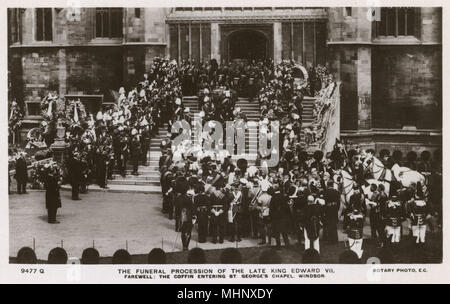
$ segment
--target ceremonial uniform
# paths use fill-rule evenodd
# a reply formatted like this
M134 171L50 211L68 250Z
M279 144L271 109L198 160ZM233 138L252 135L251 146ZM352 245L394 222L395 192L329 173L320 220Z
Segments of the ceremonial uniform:
M376 190L375 189L369 199L369 203L370 207L369 215L371 230L371 235L373 239L379 238L382 239L383 235L384 235L381 214L381 197L382 195Z
M72 189L72 200L80 200L79 196L80 184L82 177L82 165L80 161L77 157L70 157L68 160L68 169L70 182Z
M402 203L394 197L389 201L387 202L385 210L383 216L386 224L385 229L386 235L388 239L390 238L391 243L399 243L401 236L401 225L404 219L404 211Z
M307 203L307 197L311 194L308 188L302 185L297 191L297 198L293 198L293 213L294 227L294 231L296 234L299 246L303 242L304 238L303 234L304 232L305 214Z
M290 209L288 203L289 199L283 194L279 191L276 191L272 197L270 203L270 215L272 226L273 235L276 241L277 246L281 246L280 234L282 235L284 242L285 246L289 246L288 230L290 225L289 221L290 217Z
M195 196L194 201L195 209L196 209L198 228L198 242L201 243L205 243L208 232L208 220L210 212L210 204L209 199L207 195L203 193L199 193Z
M211 213L210 220L210 231L212 238L212 242L215 243L218 241L219 243L223 243L224 235L226 220L226 214L224 205L230 198L230 196L225 194L222 199L215 199L210 197L211 204L210 215Z
M364 216L359 210L355 209L353 212L348 215L349 219L349 226L347 232L348 239L350 250L354 251L360 259L362 256L363 230L364 224Z
M319 239L320 231L322 224L322 206L319 205L313 202L315 201L310 201L306 207L305 214L305 228L304 232L305 242L305 250L312 248L320 252L320 246Z
M56 176L48 176L45 181L45 187L46 191L45 196L46 202L46 206L48 213L48 223L55 224L60 223L56 219L57 209L62 207L61 202L58 180Z
M266 244L266 239L268 239L268 244L271 244L271 231L270 208L270 202L273 197L266 192L263 192L257 200L257 202L259 213L259 231L261 240L260 244Z
M324 196L325 202L324 227L324 240L332 241L333 242L337 242L338 240L337 228L340 197L340 193L335 189L331 187L325 190Z
M136 175L138 174L138 170L139 162L141 155L141 146L140 141L138 136L134 136L131 141L130 147L131 153L131 160L133 167L132 175Z
M229 241L232 242L236 241L241 242L241 236L242 214L242 193L240 190L236 190L232 192L230 198L232 199L228 201L227 208L227 216L229 229L230 237Z
M193 226L193 205L192 198L186 194L182 194L176 199L179 200L180 214L181 220L180 218L181 226L180 230L181 232L181 237L183 248L183 250L188 250Z
M409 215L411 223L412 234L415 239L415 243L418 244L425 243L425 238L427 227L426 220L429 214L429 210L428 206L424 200L419 199L415 199L409 206Z

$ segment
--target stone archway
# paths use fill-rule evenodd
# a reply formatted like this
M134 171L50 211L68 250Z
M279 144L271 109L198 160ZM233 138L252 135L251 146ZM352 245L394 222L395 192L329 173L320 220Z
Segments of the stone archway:
M240 30L237 30L231 33L228 38L228 57L229 61L238 59L243 60L251 61L252 60L263 60L268 58L268 38L262 32L255 30L244 29Z

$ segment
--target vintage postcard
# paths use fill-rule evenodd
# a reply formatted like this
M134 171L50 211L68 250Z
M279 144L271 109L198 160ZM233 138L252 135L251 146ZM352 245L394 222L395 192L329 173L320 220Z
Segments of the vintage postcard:
M206 283L428 283L447 282L449 269L447 227L445 174L449 167L444 152L446 78L449 72L445 39L448 28L444 1L230 1L226 3L206 1L21 1L6 0L1 6L4 59L1 63L3 105L1 113L4 158L2 184L3 203L0 212L0 281L8 283ZM270 290L240 291L239 297L270 296ZM180 296L188 299L192 291L184 290ZM235 290L221 292L231 297Z

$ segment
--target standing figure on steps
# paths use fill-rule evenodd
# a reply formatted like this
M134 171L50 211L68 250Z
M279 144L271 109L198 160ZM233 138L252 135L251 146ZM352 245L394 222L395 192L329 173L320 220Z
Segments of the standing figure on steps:
M133 167L132 175L138 175L138 168L139 162L141 155L141 145L137 129L133 129L132 132L132 136L130 147L131 155L131 159Z

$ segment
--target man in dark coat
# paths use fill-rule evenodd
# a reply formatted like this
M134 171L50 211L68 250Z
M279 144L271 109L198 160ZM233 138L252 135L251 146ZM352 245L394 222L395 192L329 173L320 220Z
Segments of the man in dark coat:
M48 223L52 224L56 224L60 223L56 218L57 209L61 207L61 200L60 196L59 189L58 177L54 175L48 175L45 182L46 196L46 206L48 213Z
M131 154L131 160L133 167L132 175L138 175L138 169L139 161L141 157L141 145L139 137L136 133L131 140L130 148ZM133 132L134 131L138 132L134 128Z
M319 243L320 230L322 226L322 218L323 212L322 207L318 204L316 199L310 194L307 199L308 201L305 212L305 250L312 248L320 252L320 241Z
M181 223L181 229L180 227L181 234L181 238L183 247L183 251L187 251L189 248L189 242L190 242L193 225L193 217L194 211L192 197L191 197L185 193L181 193L177 199L180 203Z
M337 228L340 197L340 193L334 188L334 183L331 179L327 184L327 188L324 194L325 203L324 226L324 240L333 242L337 242L338 240Z
M28 176L26 160L25 159L24 154L20 154L20 155L16 161L16 169L15 178L17 182L17 193L20 194L27 194L26 189L26 185L28 180Z
M74 152L72 156L68 159L68 171L71 185L72 189L72 200L80 200L79 195L80 184L82 176L82 167L81 162L79 158L80 157L79 152Z
M198 243L205 243L208 231L208 218L210 211L209 205L210 205L208 196L204 192L204 187L202 184L198 184L195 191L196 195L194 199L194 203L196 211L198 222Z
M280 189L278 184L274 184L273 189L274 193L270 202L269 212L272 224L273 235L276 241L277 247L281 246L280 234L282 235L284 242L285 246L289 246L288 229L289 229L290 209L288 204L289 200L288 197L281 193Z

